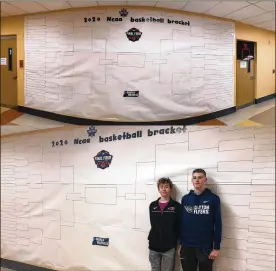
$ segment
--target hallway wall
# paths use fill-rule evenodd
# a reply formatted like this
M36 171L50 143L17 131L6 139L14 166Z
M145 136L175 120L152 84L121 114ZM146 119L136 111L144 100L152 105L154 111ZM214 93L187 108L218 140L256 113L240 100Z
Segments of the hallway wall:
M193 126L186 129L182 127L113 127L104 126L79 128L3 138L1 145L1 257L13 260L60 270L149 270L147 242L149 227L148 204L157 198L156 180L160 177L170 177L176 186L178 200L191 189L191 173L194 168L202 167L207 170L208 187L221 197L223 221L223 238L221 254L215 263L214 271L275 270L275 127L258 128L208 127ZM92 245L94 237L109 238L109 246ZM158 134L154 136L154 130L158 130ZM103 244L108 240L102 239Z
M20 60L25 60L25 55L24 34L24 16L13 16L9 17L5 17L1 18L1 35L16 35L17 37L17 63ZM24 105L24 69L19 67L18 63L17 64L17 92L18 105Z
M256 27L235 22L236 39L245 39L252 40L258 43L258 52L257 50L258 57L257 70L258 74L257 81L256 98L260 98L265 96L271 94L275 93L275 75L272 74L272 68L275 67L275 33L271 31L264 30ZM18 59L24 60L24 16L14 16L8 17L1 18L1 35L10 35L14 34L18 35L17 40ZM24 70L18 68L18 104L24 107ZM216 18L211 16L206 16L202 14L195 14L201 17ZM194 14L187 12L180 12L179 10L178 14ZM85 10L83 9L72 9L75 10ZM225 20L218 18L220 20L227 21L231 20ZM155 9L158 10L165 10L163 9ZM51 15L55 12L50 12ZM270 41L270 45L267 43ZM234 70L234 74L236 73ZM234 63L235 66L235 60Z
M275 93L275 74L272 72L275 67L275 32L270 31L266 31L256 27L239 23L236 23L235 26L237 39L252 41L257 43L257 67L256 82L257 84L256 89L255 98L259 98Z

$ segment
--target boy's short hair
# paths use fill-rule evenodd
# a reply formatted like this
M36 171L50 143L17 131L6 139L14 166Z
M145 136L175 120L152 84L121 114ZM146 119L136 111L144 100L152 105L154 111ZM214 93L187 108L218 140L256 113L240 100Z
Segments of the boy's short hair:
M163 177L161 178L157 181L157 187L160 188L158 187L162 184L169 184L170 188L172 189L173 188L173 184L171 180L170 179L170 178Z
M200 168L196 169L194 169L192 174L197 173L202 173L206 178L206 171Z

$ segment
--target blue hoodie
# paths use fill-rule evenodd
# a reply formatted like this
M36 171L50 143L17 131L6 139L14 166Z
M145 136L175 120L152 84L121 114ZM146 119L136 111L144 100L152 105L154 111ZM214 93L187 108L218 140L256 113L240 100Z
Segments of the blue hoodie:
M183 246L189 246L210 249L215 249L219 250L221 241L222 231L222 223L221 216L220 199L217 195L211 192L211 190L206 188L200 195L196 195L192 189L187 195L183 196L181 203L181 233L180 244Z

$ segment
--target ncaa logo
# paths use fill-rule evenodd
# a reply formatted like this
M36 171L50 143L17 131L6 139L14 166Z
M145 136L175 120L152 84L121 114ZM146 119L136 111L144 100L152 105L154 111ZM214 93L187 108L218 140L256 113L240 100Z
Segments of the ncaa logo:
M119 11L120 16L123 17L127 17L128 13L127 9L123 8Z
M104 169L108 168L110 165L112 161L113 156L108 152L104 150L103 150L99 152L98 152L96 156L94 157L94 161L97 166L97 168Z

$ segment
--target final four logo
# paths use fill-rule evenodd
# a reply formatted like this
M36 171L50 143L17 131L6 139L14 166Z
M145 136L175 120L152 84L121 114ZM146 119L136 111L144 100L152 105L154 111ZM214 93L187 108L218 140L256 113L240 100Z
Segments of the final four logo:
M140 37L142 36L142 32L141 32L136 28L133 28L129 29L126 33L127 38L131 41L134 42L139 41Z
M97 168L104 169L109 167L112 161L113 156L108 152L104 150L103 150L99 152L98 152L96 156L94 157L94 161L97 166Z

